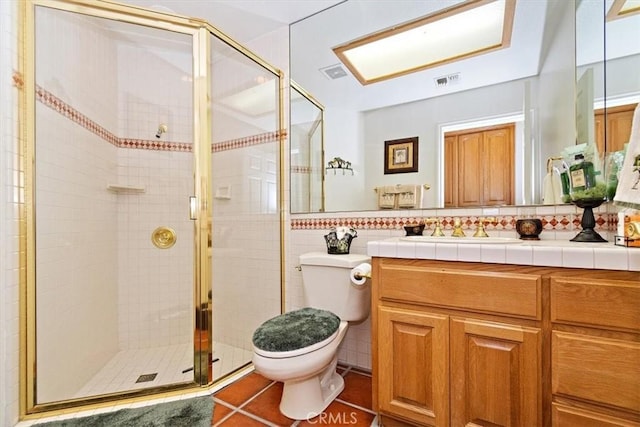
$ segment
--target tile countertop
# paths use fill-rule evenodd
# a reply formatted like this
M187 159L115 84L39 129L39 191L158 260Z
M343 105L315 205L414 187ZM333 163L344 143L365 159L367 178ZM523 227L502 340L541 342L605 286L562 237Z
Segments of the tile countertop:
M501 244L469 244L418 242L404 241L397 237L383 240L367 242L367 254L372 257L404 258L415 259L430 259L446 261L458 261L562 267L595 269L640 271L640 248L628 248L615 245L611 242L605 243L584 243L556 240L525 241L521 243Z

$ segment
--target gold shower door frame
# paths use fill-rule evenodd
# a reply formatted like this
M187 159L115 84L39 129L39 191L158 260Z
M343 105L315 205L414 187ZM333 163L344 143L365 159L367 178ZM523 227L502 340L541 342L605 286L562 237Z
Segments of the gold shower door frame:
M281 311L284 309L284 196L283 169L285 139L283 101L283 73L266 62L206 22L198 19L182 17L125 5L105 0L23 0L19 5L21 49L19 53L20 74L23 80L19 98L19 118L22 143L20 147L21 169L24 175L23 200L21 205L19 246L20 260L20 418L25 419L65 412L74 407L88 408L101 406L106 402L139 400L141 396L181 394L191 389L195 390L215 386L211 368L212 350L212 316L210 295L212 290L211 249L212 208L211 169L211 35L217 38L275 75L279 80L278 113L280 167L279 174L280 248ZM40 404L36 402L37 369L36 364L36 345L35 198L35 10L37 6L119 21L193 36L193 150L194 202L190 207L194 226L194 382L190 384L178 384L127 392Z

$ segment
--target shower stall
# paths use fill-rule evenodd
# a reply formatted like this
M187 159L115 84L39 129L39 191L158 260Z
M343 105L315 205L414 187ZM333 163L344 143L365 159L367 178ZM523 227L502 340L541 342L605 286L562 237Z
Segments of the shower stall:
M25 184L22 247L23 258L22 399L25 414L94 402L209 385L251 363L251 331L282 311L282 162L283 156L282 73L203 21L113 3L78 0L31 0L23 2L23 117L26 142L23 151Z

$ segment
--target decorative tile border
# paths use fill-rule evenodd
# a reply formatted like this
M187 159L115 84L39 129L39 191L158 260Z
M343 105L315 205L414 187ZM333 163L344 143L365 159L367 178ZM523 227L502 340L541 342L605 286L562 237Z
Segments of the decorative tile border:
M119 138L112 133L66 103L56 96L37 85L35 89L36 96L36 100L50 108L82 127L98 136L104 140L115 146L119 146Z
M192 152L192 143L179 143L137 139L123 138L118 138L117 148L127 148L149 150L164 151Z
M396 230L401 229L405 226L417 223L423 217L343 217L339 218L300 218L291 220L291 230L323 230L339 226L347 226L363 230ZM544 230L565 231L572 231L580 226L581 215L557 214L559 215L540 215ZM459 218L462 223L462 230L474 230L480 216L444 216L440 218L443 230L452 230L454 219ZM509 215L495 216L496 221L486 225L485 229L502 231L509 230L515 230L517 216ZM603 230L615 230L617 223L617 215L605 213L593 213L596 217L596 228ZM434 224L426 226L425 230L433 230Z
M310 166L298 165L291 165L290 169L291 173L304 174L312 174L314 169L314 168Z
M167 142L152 140L125 138L120 138L103 127L40 86L36 85L36 100L60 114L109 143L119 148L127 148L160 151L193 152L193 144L184 142ZM286 130L282 130L255 135L212 144L212 152L218 152L243 148L267 143L278 142L281 137L286 137ZM14 73L13 79L15 84L22 81L20 73Z
M212 152L218 152L237 149L252 146L279 141L280 137L286 137L287 133L286 130L270 132L222 142L212 144Z

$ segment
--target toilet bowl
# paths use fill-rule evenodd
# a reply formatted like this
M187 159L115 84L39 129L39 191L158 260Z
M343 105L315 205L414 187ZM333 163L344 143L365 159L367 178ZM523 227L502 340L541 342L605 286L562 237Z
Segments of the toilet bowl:
M325 253L309 253L300 256L305 294L305 303L309 306L269 319L255 331L253 339L253 363L257 372L269 379L283 382L283 392L280 404L280 411L289 418L300 420L313 418L322 412L344 390L344 379L336 371L338 349L346 334L349 322L365 320L369 313L370 289L368 281L362 285L352 283L349 275L352 268L371 259L367 256L354 254L344 255L329 255Z

